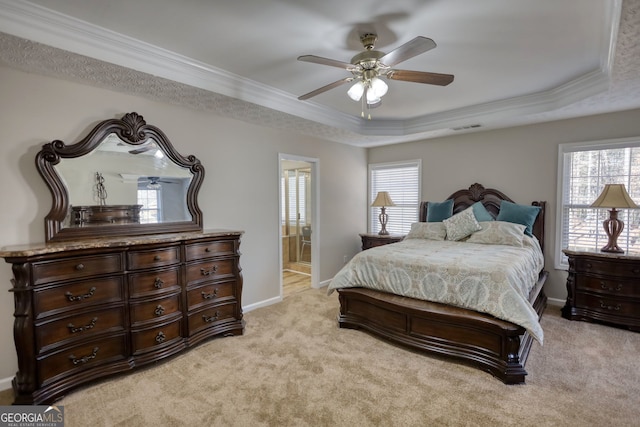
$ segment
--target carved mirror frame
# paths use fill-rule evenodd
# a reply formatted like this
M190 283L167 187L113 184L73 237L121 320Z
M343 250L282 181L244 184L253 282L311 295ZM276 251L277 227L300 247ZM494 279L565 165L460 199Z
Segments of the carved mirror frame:
M85 138L74 144L68 146L62 141L58 140L45 144L36 157L36 168L52 193L52 207L45 219L45 237L47 242L90 238L173 233L183 232L202 231L202 213L197 202L198 193L204 177L204 169L199 160L193 155L185 157L177 152L167 137L159 128L147 124L141 115L134 112L125 114L121 119L110 119L100 122ZM152 139L168 158L176 164L189 170L194 175L187 190L185 202L193 220L187 221L147 224L132 223L128 224L116 224L76 227L64 227L63 224L69 213L69 194L63 180L54 166L62 159L79 158L92 152L112 133L117 135L122 141L133 146L141 145Z

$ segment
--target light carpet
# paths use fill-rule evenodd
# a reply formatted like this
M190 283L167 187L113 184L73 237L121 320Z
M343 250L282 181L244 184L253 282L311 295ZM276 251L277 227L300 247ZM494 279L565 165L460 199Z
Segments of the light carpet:
M549 307L541 320L545 333L545 346L534 343L526 368L529 373L526 385L507 386L489 374L468 366L406 350L373 337L364 332L337 328L338 307L337 294L326 296L326 290L310 289L291 296L281 303L246 313L246 335L212 340L164 363L77 390L57 403L65 406L66 426L316 426L605 426L630 426L640 424L640 371L637 362L640 351L640 334L605 326L566 320L560 317L559 307Z

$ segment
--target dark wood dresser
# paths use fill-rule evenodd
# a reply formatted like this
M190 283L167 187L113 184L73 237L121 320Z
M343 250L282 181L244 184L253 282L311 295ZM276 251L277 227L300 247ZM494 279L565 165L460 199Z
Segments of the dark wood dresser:
M562 316L571 320L598 321L624 327L636 331L640 331L640 254L619 254L590 251L576 251L568 249L563 250L569 260L569 268L567 282L567 289L568 295L566 303L562 310Z
M403 235L382 235L376 234L362 233L360 235L362 243L362 251L370 248L398 242L402 241L405 236Z
M15 404L32 404L51 403L73 388L110 375L140 367L178 353L207 338L243 334L244 326L241 299L243 281L239 260L240 231L207 231L131 237L117 237L2 248L0 254L13 268L12 290L15 300L15 315L14 333L19 369L13 381Z
M79 227L96 224L96 223L117 224L140 223L140 212L143 205L97 205L95 206L74 206L71 208L72 214L72 226L79 226Z

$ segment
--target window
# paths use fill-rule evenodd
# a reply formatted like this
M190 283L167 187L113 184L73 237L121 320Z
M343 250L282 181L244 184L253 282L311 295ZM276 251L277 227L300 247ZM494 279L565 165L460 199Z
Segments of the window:
M607 244L608 239L601 223L609 217L609 209L589 207L600 194L605 184L611 183L624 184L630 196L636 203L640 202L640 138L577 144L561 144L559 148L559 204L557 223L559 228L556 245L556 268L565 269L569 266L562 250L568 247L589 250L598 250ZM618 240L618 245L625 251L640 251L640 209L622 209L618 216L625 224L624 229Z
M157 189L138 188L137 195L138 204L142 205L140 213L140 222L144 224L149 223L158 223L158 219L160 218L160 191Z
M310 177L310 170L306 169L292 169L285 170L281 178L281 195L282 225L292 224L295 225L297 220L303 225L308 223L306 218L309 218L308 211L309 207L306 202L310 197L310 187L309 183Z
M404 162L373 164L369 165L369 232L378 233L381 227L378 217L380 213L380 208L370 207L379 191L388 191L395 206L384 208L389 217L386 229L392 234L405 234L409 232L412 224L418 220L421 174L421 160L413 160Z

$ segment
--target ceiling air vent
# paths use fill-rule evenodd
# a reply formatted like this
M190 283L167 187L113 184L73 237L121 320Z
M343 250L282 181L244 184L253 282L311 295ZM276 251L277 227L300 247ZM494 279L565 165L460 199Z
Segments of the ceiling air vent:
M473 125L467 125L458 127L450 128L455 131L456 131L472 129L481 127L481 124L471 124Z

